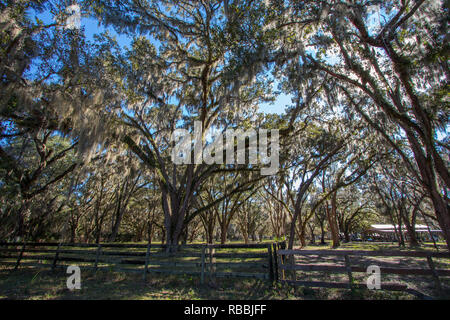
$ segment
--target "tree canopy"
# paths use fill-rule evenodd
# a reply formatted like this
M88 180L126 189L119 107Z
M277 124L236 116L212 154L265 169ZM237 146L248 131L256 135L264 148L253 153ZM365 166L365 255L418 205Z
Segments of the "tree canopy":
M449 98L448 2L442 1L404 0L313 1L191 0L131 0L27 1L0 1L0 240L118 241L123 240L163 241L174 248L182 242L199 240L210 242L240 239L246 242L264 238L288 238L290 247L303 246L328 232L334 248L367 230L371 223L382 222L405 228L410 245L419 244L413 227L419 222L441 229L444 240L450 249ZM173 161L178 141L174 132L185 132L195 138L186 142L189 163ZM282 113L261 112L261 105L272 103L273 109L279 111L279 95L289 95L291 102ZM241 153L246 163L224 161L231 151ZM266 175L267 160L277 158L275 174ZM98 32L86 32L85 21L98 23ZM399 244L404 243L402 230L398 232ZM74 17L82 20L80 26L72 24ZM225 145L215 145L218 137Z

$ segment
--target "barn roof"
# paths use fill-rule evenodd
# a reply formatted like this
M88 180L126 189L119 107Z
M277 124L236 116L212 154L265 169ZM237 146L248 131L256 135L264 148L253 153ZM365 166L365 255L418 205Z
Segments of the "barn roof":
M394 225L390 224L372 224L369 230L369 231L386 233L395 232L395 229L398 229L400 227L396 224L394 229ZM415 231L418 232L428 232L428 227L425 225L416 224L415 227ZM431 232L441 232L441 230L437 229L430 229ZM406 230L406 226L403 225L401 226L402 230Z

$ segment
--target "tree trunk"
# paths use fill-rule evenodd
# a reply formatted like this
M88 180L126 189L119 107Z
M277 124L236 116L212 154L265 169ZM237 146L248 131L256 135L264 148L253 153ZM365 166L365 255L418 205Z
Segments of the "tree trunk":
M310 242L311 244L315 244L315 238L314 229L310 226L311 239Z
M119 208L118 210L117 208L116 216L112 230L108 240L111 242L114 242L117 236L119 229L125 210L121 208Z
M227 239L228 227L226 223L224 222L221 226L221 235L220 240L221 244L225 244Z
M182 240L181 240L183 245L187 244L188 238L188 226L186 225L183 232L182 233Z
M245 232L243 232L244 243L247 244L248 244L249 240L248 238L248 234Z
M163 228L162 230L161 233L162 231L161 239L161 243L165 243L166 236L166 232Z
M206 232L207 242L209 244L214 244L214 231L215 230L211 229Z
M325 244L325 234L324 219L322 220L320 220L320 225L321 233L320 244L323 245Z
M148 244L151 244L152 242L153 233L154 231L153 224L150 220L148 223L147 230L147 238Z
M300 234L299 238L301 246L303 249L306 245L306 239L304 230L302 228L302 232Z
M28 209L30 205L30 200L22 200L22 204L17 213L17 222L16 229L14 234L14 238L19 237L23 241L26 236L25 217L25 213Z
M447 245L447 248L450 252L450 206L448 205L439 191L436 180L435 168L433 166L433 162L430 156L429 149L434 149L433 146L428 146L427 150L429 154L425 155L414 135L409 129L405 129L409 143L414 154L414 157L418 167L423 182L422 184L427 192L433 204L436 217L440 226Z
M166 237L166 252L176 252L181 239L182 232L185 228L184 219L186 215L187 211L187 207L182 204L182 199L179 198L177 193L174 191L167 192L165 185L162 185L162 199L164 215L165 219Z
M323 245L325 244L325 230L323 226L321 229L321 237L320 244Z
M433 190L431 200L432 200L438 222L440 226L447 245L447 248L450 252L450 206L447 205L439 194L435 194L438 192Z
M403 216L403 219L405 224L406 230L408 234L408 241L410 246L415 247L419 246L419 244L416 236L414 224L413 226L408 220L406 216Z
M344 235L344 240L346 243L350 242L350 236L349 232L345 227L343 231Z
M335 191L332 196L331 203L331 208L326 207L328 221L329 223L330 231L332 239L332 248L336 248L340 246L339 230L337 223L336 213L337 207L337 191Z

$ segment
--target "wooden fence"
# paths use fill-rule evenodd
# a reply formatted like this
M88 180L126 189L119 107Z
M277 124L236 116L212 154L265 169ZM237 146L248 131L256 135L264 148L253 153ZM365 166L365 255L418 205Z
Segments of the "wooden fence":
M242 277L275 280L276 276L276 251L281 244L239 244L217 245L192 244L178 246L176 253L168 253L166 245L156 244L119 244L115 243L103 244L63 243L0 243L0 264L8 265L17 270L20 266L41 267L48 267L52 269L65 268L73 263L84 269L100 270L104 269L125 272L142 273L144 280L151 273L179 274L200 276L201 283L205 283L205 278L226 277Z
M294 285L309 287L314 287L360 289L367 289L367 283L356 283L354 277L353 273L366 273L368 265L375 265L379 264L381 276L388 274L403 275L429 276L433 278L436 289L441 292L442 288L441 277L446 277L450 276L449 264L442 264L446 267L443 269L436 268L434 259L450 259L449 252L401 251L363 251L341 250L278 250L277 257L278 269L280 273L280 281ZM348 282L309 281L297 280L297 271L310 272L317 272L339 274L346 274ZM387 262L377 261L370 261L374 257L388 258L393 257L426 258L426 266L413 268L398 268L396 264L385 266ZM381 290L405 291L423 298L427 296L422 293L401 283L385 283L381 281ZM308 256L315 256L319 257L321 262L326 261L327 257L343 258L343 264L339 265L335 263L329 264L316 264L309 261L306 264L301 262ZM368 258L369 261L360 261Z
M263 279L287 283L298 286L331 288L366 289L367 283L356 283L354 273L366 273L368 265L379 264L382 277L387 274L425 276L432 277L437 290L442 291L442 277L450 277L450 260L445 264L435 262L444 259L450 259L450 255L446 252L412 251L363 251L341 250L286 250L286 243L209 245L201 244L180 245L176 253L168 253L164 244L129 244L107 243L100 244L68 243L0 243L0 264L9 266L15 270L22 266L39 267L47 267L53 270L75 264L84 269L142 273L144 280L151 273L188 275L199 276L202 284L207 279L218 277L239 277ZM395 264L360 260L384 257L423 258L425 263L419 267L399 267ZM297 279L298 270L310 274L345 274L348 279L344 282L322 281L306 281ZM405 291L423 297L424 295L402 283L391 283L382 281L381 286L383 290ZM343 258L340 266L335 260L331 264L324 263L330 256L335 259ZM307 256L317 256L319 263L304 260Z

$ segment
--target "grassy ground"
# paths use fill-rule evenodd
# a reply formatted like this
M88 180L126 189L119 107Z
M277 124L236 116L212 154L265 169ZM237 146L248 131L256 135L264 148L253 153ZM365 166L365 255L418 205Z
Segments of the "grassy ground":
M16 271L11 271L11 267L0 266L0 299L29 299L33 300L76 299L131 299L135 300L148 299L166 300L181 299L193 300L200 299L224 300L229 299L243 300L248 299L288 299L311 300L336 299L417 299L412 294L398 292L359 290L352 292L342 289L311 289L271 283L269 281L246 279L217 279L213 282L209 281L205 285L201 285L199 277L193 276L175 276L149 274L147 281L143 281L141 274L123 273L105 270L96 272L82 270L81 278L82 284L81 290L69 291L66 286L66 282L68 275L61 271L52 272L48 270L22 267ZM407 282L410 286L418 288L430 295L437 297L431 277L410 277L401 279L392 278L396 281ZM356 243L342 244L340 249L355 250L398 250L398 245L387 243ZM395 260L383 262L407 267L415 264L426 267L425 261L395 258ZM329 263L329 260L312 257L300 263ZM421 248L403 248L400 250L435 250L430 243ZM311 245L305 248L310 250L325 249L331 249L328 245ZM443 259L440 268L450 268L450 259ZM319 280L333 280L332 275L322 274ZM450 296L447 291L444 296L438 296L447 300ZM446 251L443 245L440 251ZM299 272L298 279L303 276Z
M382 283L399 283L408 285L408 287L430 297L445 299L450 299L450 277L440 278L441 284L443 290L438 293L434 280L432 276L408 275L401 275L385 274L381 273L381 279ZM360 257L355 256L350 257L352 266L363 266L376 265L380 267L429 269L428 263L426 258L412 257ZM442 243L438 243L438 251L431 242L423 244L419 247L399 247L397 243L357 242L343 243L337 250L353 250L376 251L408 251L447 252L446 244ZM297 271L295 276L296 280L311 281L344 282L348 281L347 274L335 274L323 272L305 272ZM296 256L296 264L313 265L329 264L345 266L344 257L334 256ZM450 259L442 258L438 259L434 257L433 261L437 269L450 269ZM322 250L331 249L331 243L327 242L325 245L315 244L304 247L305 250ZM368 274L360 273L353 273L354 281L358 283L365 283ZM292 278L293 274L288 274L287 277Z
M361 291L356 293L352 296L348 290L312 289L298 288L277 284L273 285L266 281L259 280L231 279L219 279L214 283L200 285L198 277L176 276L164 276L152 275L145 283L140 275L101 271L95 272L82 271L81 289L72 291L66 288L67 275L62 272L54 272L27 268L16 271L12 271L5 269L0 269L0 299L43 300L68 299L85 299L92 300L105 299L152 300L195 300L200 299L223 300L233 299L242 300L276 299L301 300L346 299L415 299L411 295L403 293Z
M341 243L341 246L336 250L403 250L407 251L412 250L416 251L419 250L424 250L437 251L432 243L423 243L420 247L412 248L408 246L403 247L399 247L398 243L392 242L351 242L347 243ZM324 246L318 243L314 244L309 244L302 249L308 250L331 249L331 242L327 240ZM437 244L439 251L446 251L447 249L445 243L439 242Z

